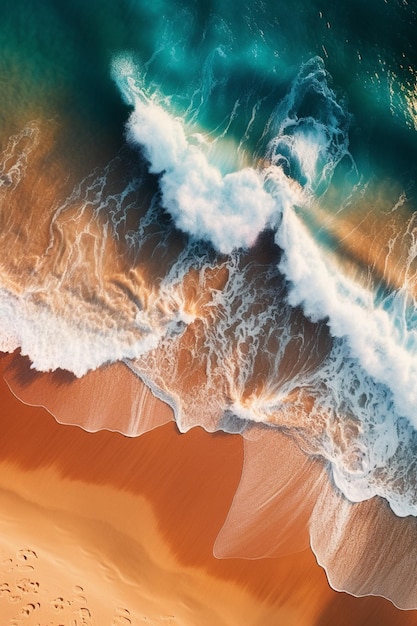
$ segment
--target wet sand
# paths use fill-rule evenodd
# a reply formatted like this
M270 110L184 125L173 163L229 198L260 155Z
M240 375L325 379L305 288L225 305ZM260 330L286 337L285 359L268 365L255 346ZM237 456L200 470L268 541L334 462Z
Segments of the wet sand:
M417 612L400 611L387 601L377 598L358 599L329 589L323 570L316 563L310 550L280 558L251 561L239 559L218 560L213 557L213 545L226 515L239 481L243 459L242 439L238 436L205 433L200 427L180 435L172 421L135 439L107 431L88 433L76 426L61 425L44 409L24 405L14 397L1 377L0 500L0 623L13 626L45 624L49 626L72 625L119 626L133 624L176 624L186 626L257 626L261 624L290 626L417 625ZM0 359L2 370L11 358Z

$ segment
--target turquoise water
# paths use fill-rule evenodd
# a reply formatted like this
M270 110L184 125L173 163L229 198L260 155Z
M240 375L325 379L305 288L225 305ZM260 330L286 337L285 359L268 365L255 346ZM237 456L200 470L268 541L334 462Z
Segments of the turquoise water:
M289 83L302 64L317 55L323 58L336 90L342 94L354 119L350 140L356 156L364 167L402 171L415 156L415 110L408 100L414 98L416 55L413 36L417 11L412 3L377 0L370 2L293 2L290 6L282 2L242 2L236 7L220 2L157 2L148 7L142 2L39 2L35 4L20 0L2 3L0 36L2 49L1 72L4 109L11 111L40 97L54 111L75 111L93 123L103 123L103 129L123 122L123 109L110 77L109 69L114 55L126 50L132 54L147 88L167 99L173 109L209 132L218 134L225 131L252 151L256 146L270 112L287 90ZM255 106L258 112L246 138L245 131L252 117ZM230 125L230 117L238 101L238 109Z
M416 443L417 366L415 185L417 178L417 7L407 0L256 2L69 2L16 0L0 6L0 77L2 90L0 188L0 231L3 250L0 292L0 349L11 352L18 347L41 372L63 368L79 376L105 364L121 360L173 408L181 432L199 424L210 431L240 432L247 442L276 428L293 437L306 455L320 460L334 490L343 503L360 503L375 497L390 505L393 519L417 516ZM392 597L403 606L415 606L414 591L392 591L371 579L358 588ZM139 415L123 431L134 437Z

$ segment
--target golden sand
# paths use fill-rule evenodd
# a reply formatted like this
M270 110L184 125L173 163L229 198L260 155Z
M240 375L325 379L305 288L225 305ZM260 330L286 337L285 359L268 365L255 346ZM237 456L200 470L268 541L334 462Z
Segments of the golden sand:
M400 612L388 602L378 598L357 599L331 590L322 571L309 550L278 559L246 560L240 559L218 560L213 557L213 544L224 520L239 480L242 464L242 442L239 436L209 435L199 428L180 435L172 422L136 438L129 438L113 432L88 433L76 426L60 425L43 409L24 405L15 398L1 379L0 498L0 624L15 626L89 626L116 626L150 624L193 626L293 626L417 625L417 612Z

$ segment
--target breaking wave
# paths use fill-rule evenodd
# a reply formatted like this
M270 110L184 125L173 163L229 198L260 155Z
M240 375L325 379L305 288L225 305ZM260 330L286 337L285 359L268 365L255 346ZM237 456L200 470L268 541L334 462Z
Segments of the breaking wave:
M218 157L225 136L216 138L197 127L190 112L181 117L156 89L147 86L133 59L127 54L116 56L111 72L131 112L126 129L126 144L108 164L91 172L63 196L49 170L38 173L49 145L50 124L32 123L11 137L0 158L1 274L0 299L0 350L9 353L19 348L39 372L67 370L79 377L109 363L123 363L173 409L178 428L183 432L195 426L243 434L246 456L241 485L215 547L218 555L264 556L275 553L278 545L254 541L256 527L272 530L282 523L277 497L285 491L295 516L309 523L313 548L335 586L356 593L382 593L405 607L416 605L415 591L380 581L385 574L371 568L352 575L348 559L335 559L366 506L396 529L394 514L403 518L417 515L417 495L415 473L417 380L414 287L414 242L410 220L394 235L407 241L407 263L398 289L341 256L336 234L325 228L344 208L359 202L367 188L349 150L350 115L345 100L334 90L322 59L314 57L299 68L283 96L271 110L252 155L242 153L233 168ZM407 537L415 537L414 518L397 522ZM116 429L134 436L143 430L136 422ZM324 544L319 532L332 519L331 541ZM412 567L412 554L404 554L403 572ZM22 214L22 198L38 221ZM393 530L392 551L398 542Z

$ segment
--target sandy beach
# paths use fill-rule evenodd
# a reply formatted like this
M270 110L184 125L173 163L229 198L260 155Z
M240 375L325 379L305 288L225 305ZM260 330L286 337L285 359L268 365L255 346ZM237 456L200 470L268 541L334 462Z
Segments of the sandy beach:
M25 405L15 398L1 377L0 512L0 615L2 624L56 626L154 624L176 624L184 626L230 626L276 624L286 626L417 625L417 612L401 612L388 602L378 598L358 599L329 589L323 570L317 564L310 550L280 558L250 561L241 559L219 560L213 557L213 544L224 520L239 480L243 457L242 441L239 436L217 434L211 435L199 428L182 435L171 422L139 437L130 438L108 430L90 434L77 426L61 425L44 409ZM3 369L11 358L0 360Z

